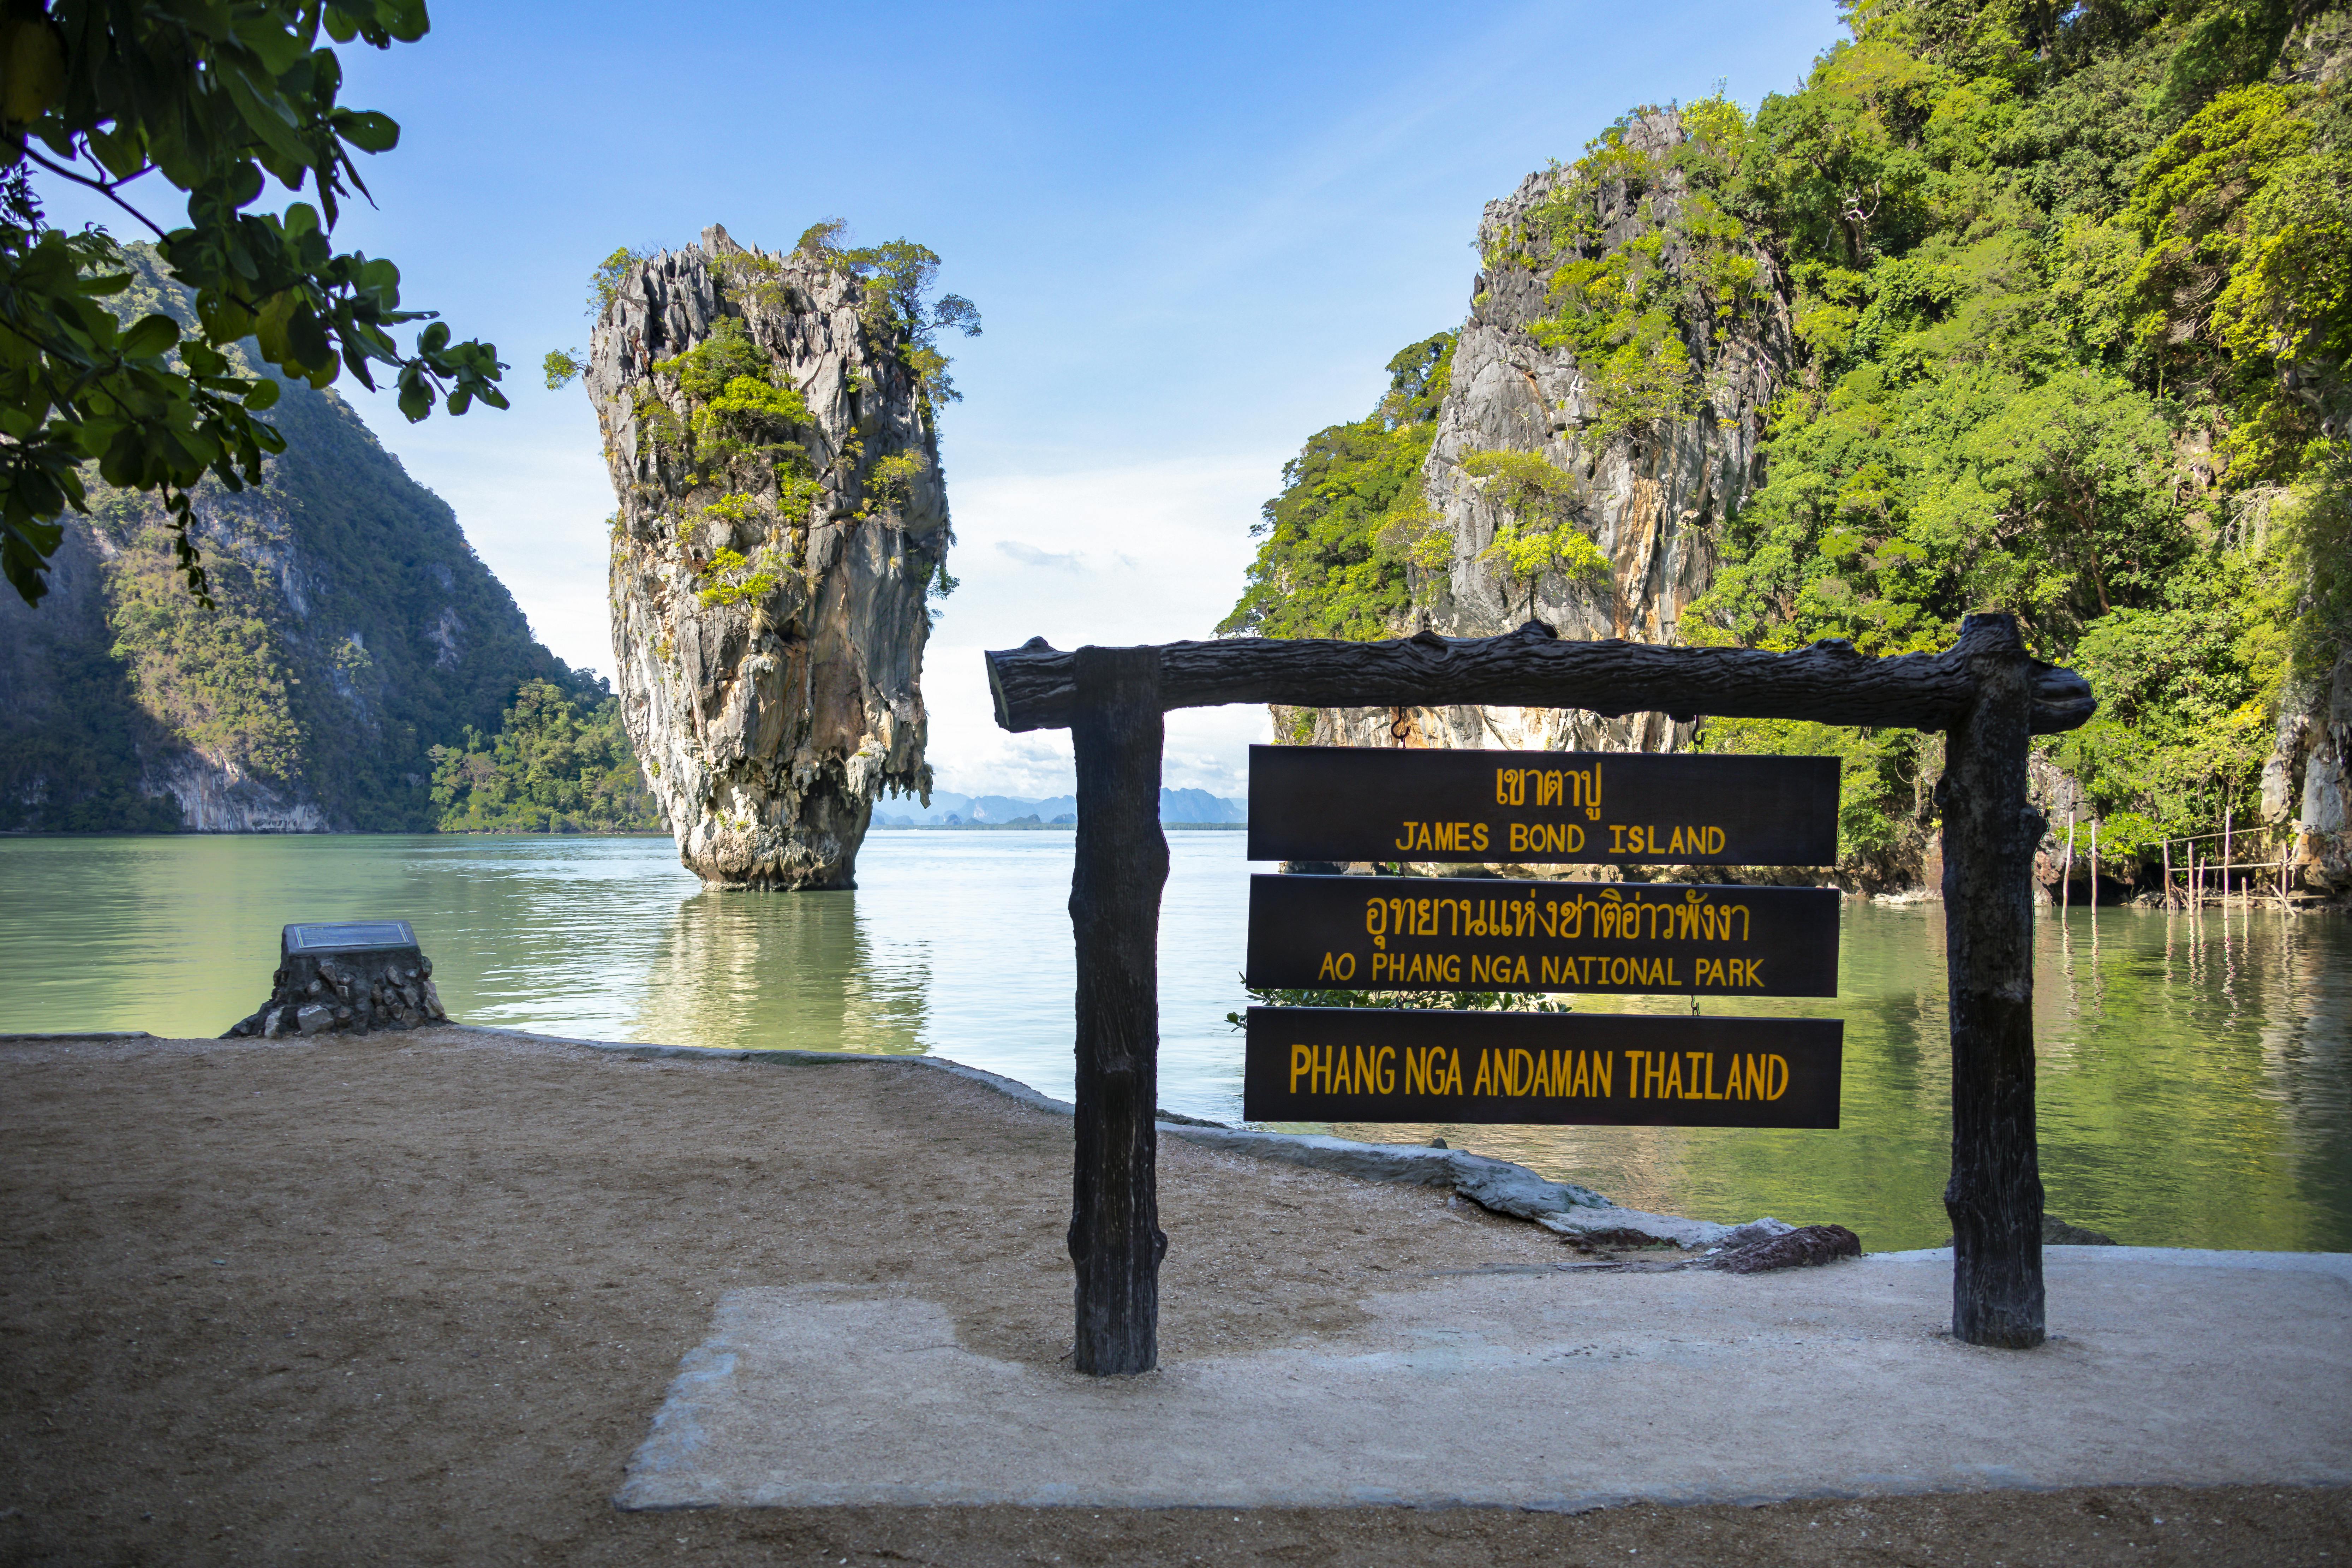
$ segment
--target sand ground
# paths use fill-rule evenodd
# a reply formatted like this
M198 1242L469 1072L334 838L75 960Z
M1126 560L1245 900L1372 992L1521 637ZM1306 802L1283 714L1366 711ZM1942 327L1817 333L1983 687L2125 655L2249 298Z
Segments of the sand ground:
M684 1352L705 1337L718 1294L743 1285L898 1289L951 1305L959 1342L1001 1359L1050 1363L1066 1348L1068 1122L945 1074L888 1062L828 1068L642 1059L456 1030L305 1043L0 1043L0 1560L11 1563L2339 1563L2352 1555L2352 1493L2263 1487L2079 1490L1540 1514L1493 1510L1037 1510L1006 1507L617 1512L609 1500ZM1386 1187L1211 1152L1163 1142L1164 1357L1202 1355L1355 1329L1370 1296L1444 1287L1454 1272L1558 1260L1558 1240L1429 1191Z

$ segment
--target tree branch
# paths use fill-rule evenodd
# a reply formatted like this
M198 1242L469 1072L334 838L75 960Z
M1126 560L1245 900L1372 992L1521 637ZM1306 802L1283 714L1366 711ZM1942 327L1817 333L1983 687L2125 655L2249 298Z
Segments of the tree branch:
M117 194L116 186L128 181L110 182L88 176L47 157L34 149L27 138L20 143L20 151L34 163L56 174L103 195L150 229L159 239L166 237L166 232ZM128 178L134 179L152 169L151 164Z

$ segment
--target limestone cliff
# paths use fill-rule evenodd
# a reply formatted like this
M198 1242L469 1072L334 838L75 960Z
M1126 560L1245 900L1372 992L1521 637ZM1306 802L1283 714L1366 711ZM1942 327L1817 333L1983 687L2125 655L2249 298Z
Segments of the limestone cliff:
M636 261L619 277L595 325L584 374L619 503L611 552L612 627L625 723L688 866L714 886L800 889L846 888L878 792L928 790L919 670L929 624L926 600L951 541L921 346L877 280L823 246L777 255L743 249L714 226L697 246Z
M2261 809L2264 825L2286 830L2292 883L2302 894L2337 900L2352 893L2352 652L2345 652L2321 679L2291 678L2281 696L2275 746L2261 778Z
M150 496L93 487L90 515L68 514L49 595L36 608L0 592L0 831L414 832L432 827L433 748L462 740L468 725L493 732L523 681L581 682L538 642L514 599L473 552L450 507L411 478L338 395L289 383L268 417L287 437L288 450L268 459L264 483L232 494L209 478L194 491L196 531L218 609L202 607L178 581L163 507ZM133 287L111 301L126 314L186 313L186 300L146 249L132 247Z
M1769 253L1725 235L1674 156L1689 140L1675 112L1654 110L1627 121L1607 158L1532 174L1509 198L1488 205L1478 237L1483 261L1422 480L1432 515L1423 547L1419 625L1455 637L1494 636L1535 618L1566 637L1675 643L1684 606L1708 586L1715 563L1710 532L1754 485L1763 411L1791 353L1787 289ZM1664 750L1688 740L1688 728L1654 714L1608 720L1580 710L1461 708L1324 711L1312 716L1313 741L1327 744ZM1613 330L1581 299L1562 299L1595 279L1650 306ZM1281 732L1304 735L1303 715L1277 713Z

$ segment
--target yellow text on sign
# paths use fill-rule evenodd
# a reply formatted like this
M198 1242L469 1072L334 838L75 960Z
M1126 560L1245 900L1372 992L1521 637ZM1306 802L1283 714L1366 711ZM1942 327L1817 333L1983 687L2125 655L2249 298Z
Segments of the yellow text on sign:
M1288 1077L1290 1093L1408 1095L1604 1099L1615 1096L1620 1055L1624 1058L1625 1099L1637 1100L1769 1101L1780 1100L1790 1087L1791 1070L1785 1056L1773 1053L1727 1053L1695 1051L1539 1049L1481 1047L1466 1076L1462 1050L1445 1047L1405 1047L1299 1043L1290 1046Z

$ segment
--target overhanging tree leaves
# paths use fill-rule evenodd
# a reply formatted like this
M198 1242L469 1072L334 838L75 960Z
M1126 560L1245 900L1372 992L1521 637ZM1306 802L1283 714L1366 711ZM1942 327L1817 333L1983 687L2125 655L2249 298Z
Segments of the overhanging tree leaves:
M278 382L243 371L233 347L248 337L277 371L323 388L346 370L371 390L388 373L412 422L443 404L456 416L477 401L505 408L495 346L454 337L434 312L401 309L398 268L389 260L335 251L330 239L344 197L368 195L352 154L391 150L399 127L384 114L339 106L341 68L330 42L386 47L422 37L430 24L422 0L9 0L0 16L0 568L26 604L39 600L66 507L87 510L84 464L110 486L159 493L171 512L180 565L193 593L206 597L188 491L208 473L232 491L260 481L264 455L285 449L278 431L255 416L278 400ZM158 313L124 325L103 302L130 284L116 241L101 231L61 232L44 216L36 175L95 190L154 233L156 253L194 296L193 327ZM186 194L186 224L167 229L132 204L124 188L152 173ZM273 178L289 192L312 191L278 214L249 211ZM404 352L393 330L427 321Z

